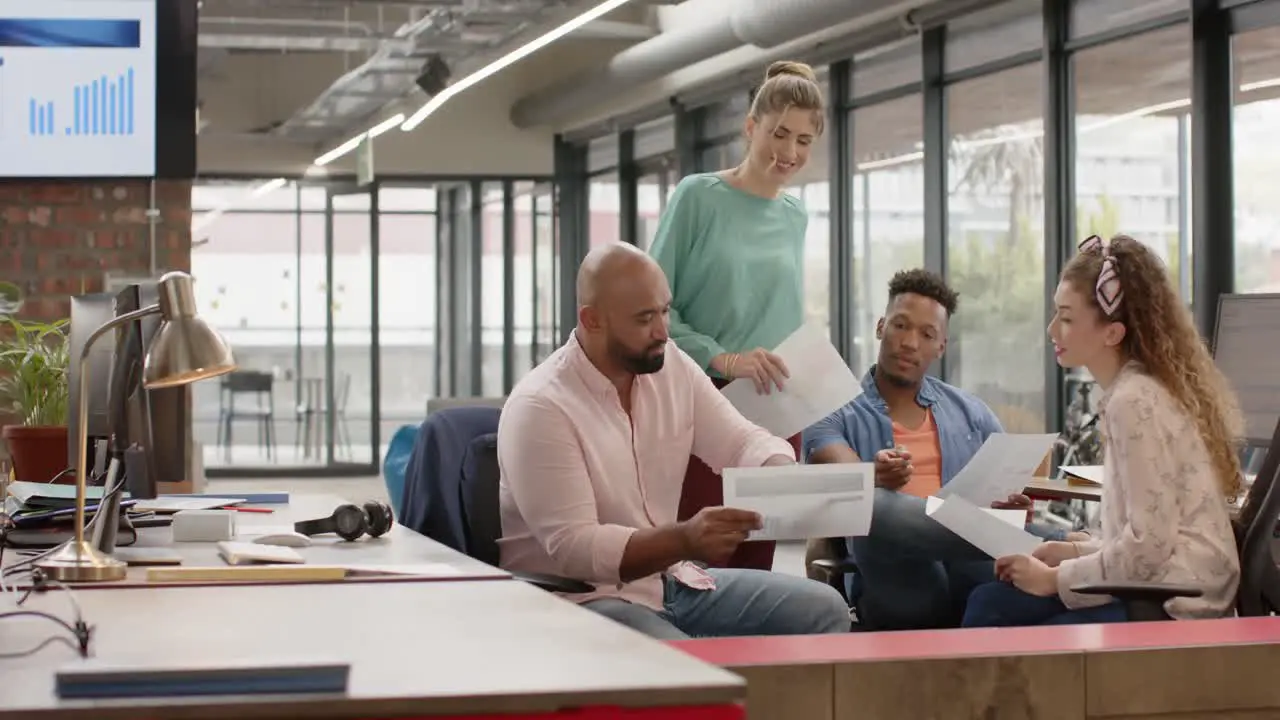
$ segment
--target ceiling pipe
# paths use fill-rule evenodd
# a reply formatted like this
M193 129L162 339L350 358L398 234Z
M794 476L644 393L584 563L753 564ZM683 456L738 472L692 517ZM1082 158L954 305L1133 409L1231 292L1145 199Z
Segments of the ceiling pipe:
M720 0L689 0L707 5L704 20L666 31L654 38L637 44L617 54L601 69L571 78L518 100L511 110L511 121L518 128L525 129L536 126L554 124L582 111L618 90L652 81L680 69L738 48L745 44L767 49L870 13L903 3L899 0L734 0L731 4Z

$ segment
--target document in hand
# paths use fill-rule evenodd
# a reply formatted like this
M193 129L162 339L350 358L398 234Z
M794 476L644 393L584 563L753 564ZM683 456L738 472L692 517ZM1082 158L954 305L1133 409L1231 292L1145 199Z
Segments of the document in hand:
M1030 553L1043 541L1025 530L1022 522L1013 523L1012 516L1005 517L993 513L1010 513L976 505L959 496L954 496L936 503L936 498L930 498L926 505L926 513L936 521L993 558ZM1025 519L1025 513L1015 510L1021 519Z
M795 465L749 468L725 468L723 475L724 506L757 512L763 517L763 529L751 534L752 540L796 540L826 537L864 536L869 532L873 510L874 464Z
M805 324L772 351L780 357L790 374L781 391L776 390L766 395L760 395L750 379L735 379L723 389L723 393L743 416L779 437L788 438L835 411L861 393L861 385L829 340L825 332L814 325Z
M964 467L938 493L939 498L961 497L979 508L989 507L993 502L1006 500L1009 495L1022 492L1040 464L1052 448L1058 436L1051 434L1016 434L998 433L990 436Z

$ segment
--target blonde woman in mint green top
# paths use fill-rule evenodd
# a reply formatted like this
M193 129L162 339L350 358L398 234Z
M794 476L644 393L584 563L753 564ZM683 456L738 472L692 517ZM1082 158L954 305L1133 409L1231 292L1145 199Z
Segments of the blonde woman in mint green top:
M788 370L771 350L804 323L804 245L808 216L798 199L781 191L809 159L812 143L821 135L825 110L821 91L811 68L801 63L779 62L771 65L753 99L744 126L749 150L738 168L686 177L677 186L662 218L650 251L665 272L672 291L670 335L720 386L735 378L751 378L762 394L785 385ZM691 456L680 505L680 520L694 516L701 508L723 503L722 480L697 458ZM726 565L771 570L775 548L773 542L744 542ZM789 439L798 452L799 436Z
M804 318L803 275L804 240L808 217L799 200L785 193L768 199L735 186L718 172L688 176L677 185L650 250L665 272L673 292L670 333L677 345L714 376L724 377L728 358L712 363L727 354L748 352L757 348L772 349L800 326ZM735 364L740 373L746 364L740 358Z

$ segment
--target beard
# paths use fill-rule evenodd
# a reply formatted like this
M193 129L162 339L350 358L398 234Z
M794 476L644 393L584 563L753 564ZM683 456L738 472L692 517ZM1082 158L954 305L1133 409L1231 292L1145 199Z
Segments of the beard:
M635 375L642 375L656 373L663 368L665 360L665 352L655 352L665 347L665 342L657 343L639 353L629 350L613 339L609 340L609 352L620 367Z

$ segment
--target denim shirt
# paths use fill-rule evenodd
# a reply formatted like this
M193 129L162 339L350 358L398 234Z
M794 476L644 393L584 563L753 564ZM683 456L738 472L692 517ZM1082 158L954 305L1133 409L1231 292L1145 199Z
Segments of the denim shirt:
M941 482L944 486L966 465L990 435L1004 431L995 415L985 403L973 395L932 377L926 376L917 394L917 404L932 411L938 434L941 462ZM862 380L862 394L830 415L803 431L803 456L806 462L811 454L829 445L837 443L847 445L865 461L870 463L878 450L895 448L893 431L887 405L876 387L874 365Z

